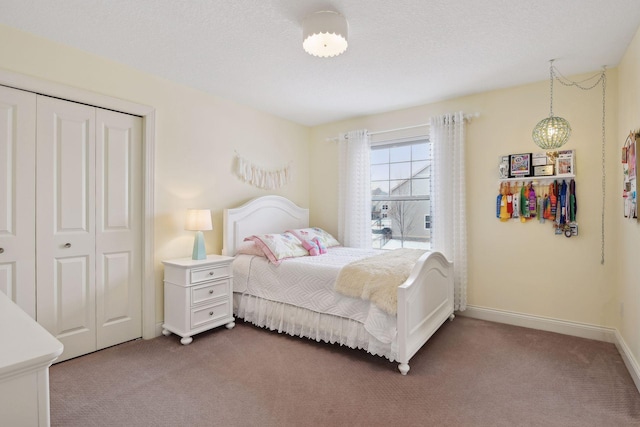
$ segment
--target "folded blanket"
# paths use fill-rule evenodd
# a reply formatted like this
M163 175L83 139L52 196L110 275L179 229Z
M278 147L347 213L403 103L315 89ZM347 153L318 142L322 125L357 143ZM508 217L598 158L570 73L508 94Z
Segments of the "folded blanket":
M413 267L417 261L426 251L417 249L397 249L392 251L353 262L341 268L333 288L338 292L345 295L369 300L387 313L395 315L397 311L397 289L409 276Z

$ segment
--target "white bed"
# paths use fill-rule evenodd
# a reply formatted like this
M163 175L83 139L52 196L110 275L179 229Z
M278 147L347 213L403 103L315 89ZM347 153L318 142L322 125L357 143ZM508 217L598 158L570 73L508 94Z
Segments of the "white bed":
M304 257L285 260L278 266L271 264L264 258L239 254L234 261L234 312L236 316L261 327L289 334L361 349L399 363L398 369L405 376L409 370L409 360L427 341L447 319L453 319L454 295L452 264L439 252L427 252L419 258L408 278L397 290L397 315L388 314L378 309L368 301L345 296L332 291L332 277L344 263L373 254L356 249L338 247L329 249L329 253L315 257ZM309 227L309 211L280 196L265 196L253 200L237 208L224 210L223 255L234 256L245 237L268 233L280 233L286 230ZM267 288L262 288L249 278L249 272L267 284ZM278 289L277 282L289 289L284 293Z

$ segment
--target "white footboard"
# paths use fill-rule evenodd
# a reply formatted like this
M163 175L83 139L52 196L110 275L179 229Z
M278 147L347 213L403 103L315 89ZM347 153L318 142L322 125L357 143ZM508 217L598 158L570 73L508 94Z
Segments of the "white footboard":
M448 318L453 318L454 300L453 266L440 252L427 252L418 260L409 277L398 289L397 321L399 370L405 376L409 370L409 360L427 341Z

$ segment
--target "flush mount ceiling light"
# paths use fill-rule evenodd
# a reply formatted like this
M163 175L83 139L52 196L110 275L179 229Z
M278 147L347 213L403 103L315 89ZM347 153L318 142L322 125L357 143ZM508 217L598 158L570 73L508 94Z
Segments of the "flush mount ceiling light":
M532 135L534 142L541 148L546 150L559 148L566 143L570 136L571 132L571 128L567 120L553 115L553 82L554 78L553 65L553 59L550 62L550 113L549 117L542 120L537 124L533 130Z
M346 19L339 13L332 11L319 11L308 16L304 19L302 24L303 30L303 47L306 52L314 56L321 57L331 57L339 55L347 49L348 25Z

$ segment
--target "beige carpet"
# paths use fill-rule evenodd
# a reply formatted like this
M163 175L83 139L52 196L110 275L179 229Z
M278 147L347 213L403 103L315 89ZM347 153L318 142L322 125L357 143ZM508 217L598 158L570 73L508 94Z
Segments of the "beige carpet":
M221 328L198 335L190 345L182 346L176 336L134 341L55 365L50 369L52 426L55 426L460 426L640 426L640 396L615 347L611 344L460 317L447 322L411 361L411 370L405 378L398 373L396 364L364 352L282 335L239 322L233 330Z

